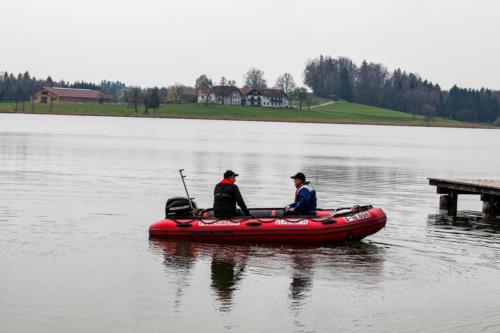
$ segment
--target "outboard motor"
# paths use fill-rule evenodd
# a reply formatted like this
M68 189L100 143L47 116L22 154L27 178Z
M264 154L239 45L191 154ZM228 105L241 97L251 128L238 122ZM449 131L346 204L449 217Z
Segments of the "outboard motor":
M190 200L185 197L174 197L168 199L166 203L165 212L166 219L173 218L177 218L184 217L182 218L190 217L194 217L195 212L192 211L197 211L197 206L195 202L191 199L191 204L194 210L192 210L190 205Z

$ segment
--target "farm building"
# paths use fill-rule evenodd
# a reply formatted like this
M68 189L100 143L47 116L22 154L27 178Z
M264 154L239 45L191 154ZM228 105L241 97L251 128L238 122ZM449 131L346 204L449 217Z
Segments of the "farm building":
M196 91L194 88L190 87L182 87L182 90L181 88L179 99L181 103L195 103L197 100L197 96Z
M206 103L208 98L208 103L217 104L225 104L247 106L261 106L279 108L285 108L289 106L288 97L282 89L256 88L238 88L234 86L215 86L212 88L198 90L198 103Z
M234 86L214 86L214 87L206 89L201 88L198 92L198 103L206 103L208 98L208 103L215 104L220 104L241 105L241 100L242 96L239 89Z
M242 92L242 105L259 106L271 107L280 108L285 108L289 106L288 97L282 89L258 88L253 89L247 88L243 88L239 90Z
M39 103L92 103L108 101L110 98L103 93L97 90L85 89L68 88L52 87L45 87L39 91L35 95L35 101Z

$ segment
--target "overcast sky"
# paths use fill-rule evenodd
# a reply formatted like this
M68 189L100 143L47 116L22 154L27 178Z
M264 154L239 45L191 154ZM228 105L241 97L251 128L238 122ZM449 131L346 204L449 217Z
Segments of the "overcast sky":
M284 72L291 72L299 83L303 81L302 74L306 61L319 55L348 56L358 63L364 59L382 63L392 70L398 67L417 73L448 88L455 83L465 87L500 89L500 1L496 0L259 0L248 1L232 0L116 0L0 0L0 71L21 72L28 70L37 77L45 77L50 74L54 79L97 81L102 79L117 80L133 85L158 86L169 85L177 82L193 85L196 77L204 72L217 81L222 75L241 84L244 72L252 66L264 70L268 83L274 84L276 77Z

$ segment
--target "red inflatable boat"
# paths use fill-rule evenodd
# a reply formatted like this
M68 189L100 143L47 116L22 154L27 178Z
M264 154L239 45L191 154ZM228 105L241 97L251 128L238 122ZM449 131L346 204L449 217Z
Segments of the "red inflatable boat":
M229 242L241 241L246 242L284 242L307 243L325 243L352 240L359 240L375 233L384 228L387 219L383 210L370 205L330 210L318 210L315 216L287 216L282 209L250 209L252 217L240 217L228 219L215 219L211 210L203 211L195 217L170 217L157 221L150 226L149 233L151 237L160 237L206 241Z

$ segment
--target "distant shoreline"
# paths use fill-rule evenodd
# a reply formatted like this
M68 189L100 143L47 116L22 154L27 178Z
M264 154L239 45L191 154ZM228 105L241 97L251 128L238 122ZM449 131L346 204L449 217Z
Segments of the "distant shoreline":
M302 123L363 125L429 127L500 129L492 125L461 122L435 118L428 123L422 116L416 116L414 121L412 116L401 112L354 104L339 104L301 110L259 108L251 107L211 105L207 107L202 104L184 104L164 106L154 113L150 110L148 114L142 111L135 113L133 109L124 105L108 104L60 104L54 105L55 110L51 113L45 105L41 106L46 109L31 111L31 104L27 104L24 111L14 111L12 107L0 104L0 113L7 114L67 115L72 116L93 116L172 119L226 120L231 121L252 121Z

